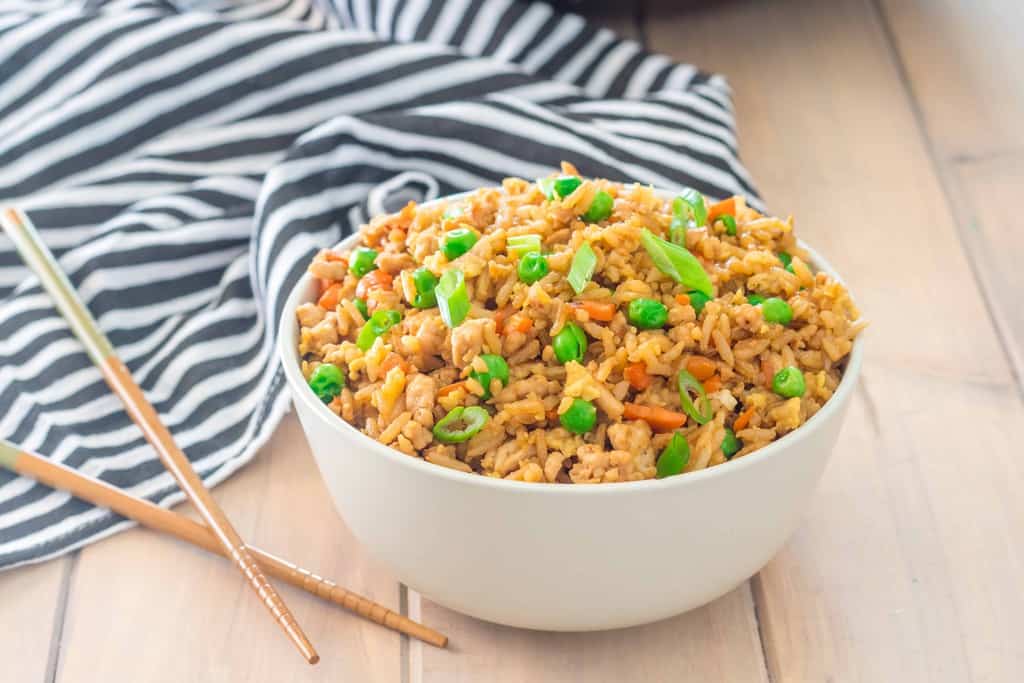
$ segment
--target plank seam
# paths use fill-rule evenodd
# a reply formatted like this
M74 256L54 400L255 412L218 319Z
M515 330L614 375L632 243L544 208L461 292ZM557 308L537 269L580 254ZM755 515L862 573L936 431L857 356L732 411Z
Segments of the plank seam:
M949 176L956 173L955 168L947 168L936 148L935 143L929 131L925 115L916 96L908 70L900 52L893 27L880 0L867 0L866 4L872 9L884 39L899 82L907 98L907 103L924 146L929 162L934 170L948 210L954 221L956 235L967 259L970 272L982 296L982 301L1003 355L1009 367L1019 399L1024 401L1024 370L1020 367L1007 329L991 295L990 289L981 273L979 263L973 248L967 238L968 228L958 204L953 201L952 184Z
M774 683L775 677L769 658L769 646L767 639L766 627L761 618L762 603L764 592L764 587L761 581L760 572L749 580L749 586L754 618L756 626L762 658L762 665L766 680L770 683Z
M48 683L55 683L59 672L60 661L71 590L71 584L79 562L80 551L76 551L70 555L64 566L61 577L57 601L55 607L53 623L44 681Z

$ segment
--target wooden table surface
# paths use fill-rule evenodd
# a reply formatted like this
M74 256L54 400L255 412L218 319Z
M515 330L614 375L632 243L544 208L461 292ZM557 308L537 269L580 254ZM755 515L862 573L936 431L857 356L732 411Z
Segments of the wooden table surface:
M628 16L594 17L662 52L725 74L734 87L743 156L773 210L796 215L800 234L830 256L871 320L863 378L830 465L802 526L782 552L749 583L702 609L651 626L598 634L546 634L484 624L422 600L368 560L333 510L294 417L289 417L254 463L215 492L246 538L447 632L452 646L442 651L405 640L285 586L283 593L324 656L317 669L304 665L227 562L145 531L132 530L53 562L0 574L0 680L16 682L161 681L329 681L427 683L455 681L1024 681L1024 453L1014 439L1024 431L1024 268L1024 228L1018 207L1024 191L1024 4L1014 0L726 0L706 3L649 3Z

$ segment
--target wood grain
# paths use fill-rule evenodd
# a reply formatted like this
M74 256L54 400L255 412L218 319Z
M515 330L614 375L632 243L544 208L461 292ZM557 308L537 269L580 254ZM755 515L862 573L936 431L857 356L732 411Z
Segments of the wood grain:
M692 57L728 76L736 93L741 149L772 208L796 214L801 235L822 249L845 276L871 322L860 404L852 411L818 497L800 533L754 582L770 668L775 680L900 681L1018 680L1024 653L1015 635L1024 625L1020 592L1010 588L1024 581L1024 556L1012 539L1020 536L1024 504L1010 492L1024 483L1024 468L1014 452L1024 413L982 295L970 272L939 176L874 5L856 0L828 3L794 0L785 3L733 2L679 16L661 15L647 27L652 47ZM757 38L738 46L721 35L756 26ZM689 26L687 48L677 50L677 25Z
M396 683L400 677L400 636L285 585L280 589L321 649L322 662L311 668L293 653L229 563L181 543L143 530L133 530L83 550L71 588L65 632L65 653L58 680L73 683L107 680L260 682L297 681L374 681ZM385 571L369 563L333 509L295 417L289 417L252 464L215 492L247 538L267 549L334 578L393 608L399 605L398 584Z
M937 162L964 245L991 306L992 313L1014 367L1019 386L1024 390L1024 307L1020 305L1021 275L1013 255L1024 253L1024 224L1013 207L1021 200L1021 162L1024 158L1024 82L1018 66L1024 62L1024 41L1020 38L1024 21L1024 3L1012 0L915 0L895 2L888 0L880 3L907 85L915 98L927 140Z
M523 681L609 683L625 681L735 681L768 683L748 584L709 605L676 618L641 627L597 633L551 633L513 629L476 620L424 601L421 607L416 604L420 597L411 594L411 617L422 609L423 618L450 635L452 645L444 651L412 643L412 683L499 683Z
M925 120L929 134L945 158L964 159L995 156L1024 151L1024 128L1021 117L1024 107L1024 81L1019 68L1024 61L1024 43L1021 32L1024 21L1024 4L1018 0L879 0L913 92Z
M70 556L42 564L26 567L0 575L0 620L4 635L0 640L0 678L6 681L44 682L51 662L51 649L56 647L59 636L59 609L62 597L62 584L74 560Z

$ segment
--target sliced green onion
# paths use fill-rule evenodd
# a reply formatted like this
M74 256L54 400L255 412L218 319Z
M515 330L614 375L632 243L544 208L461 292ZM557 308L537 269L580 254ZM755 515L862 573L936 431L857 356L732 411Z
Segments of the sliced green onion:
M793 366L787 366L774 375L772 385L773 391L779 395L787 398L802 397L806 390L805 380L802 372L797 368Z
M667 241L656 236L647 228L643 228L641 232L641 242L656 266L660 271L675 281L690 289L699 291L710 297L713 291L710 279L698 260L685 248Z
M541 251L541 236L534 234L509 236L506 242L506 250L509 255L514 258L519 258L528 253Z
M435 289L438 283L438 278L427 267L421 267L412 272L412 278L416 292L411 303L414 307L422 309L431 308L436 306L436 298Z
M333 364L323 363L314 370L308 381L309 386L323 403L330 403L341 391L345 385L345 378L341 368Z
M460 443L467 441L480 432L487 422L490 416L485 409L479 406L472 406L468 407L458 406L450 411L447 415L437 422L431 431L437 440L447 444Z
M507 386L509 382L509 368L507 363L504 358L499 355L491 354L484 354L479 357L489 369L485 372L480 372L475 370L471 371L469 376L476 380L484 388L483 400L488 400L491 396L491 391L490 387L493 379L499 379L503 386Z
M754 306L762 304L766 299L764 296L756 293L749 293L746 298L749 304Z
M369 350L373 345L376 339L385 333L401 321L402 317L400 312L392 310L385 310L381 309L374 312L360 330L357 340L357 346L363 351Z
M517 271L520 280L527 284L532 284L545 276L549 271L549 265L546 257L539 252L530 252L523 255L518 264Z
M588 242L584 242L576 252L573 258L567 279L575 292L579 294L583 292L587 284L592 278L597 262L597 256Z
M434 291L441 316L446 325L450 328L454 328L461 324L468 314L471 307L463 272L456 268L451 268L443 273Z
M450 262L468 252L478 241L479 237L474 231L467 228L457 228L447 232L442 236L441 243L441 251Z
M597 223L606 219L612 214L614 202L613 197L608 193L604 191L598 191L592 200L590 205L587 210L581 217L586 223Z
M597 410L591 402L579 398L575 398L572 402L568 410L559 416L559 420L563 427L569 431L576 434L583 434L592 430L596 424L597 418Z
M375 261L378 255L377 251L368 247L359 247L353 251L350 266L350 270L355 276L360 278L377 268Z
M368 320L370 316L369 313L367 304L364 299L357 298L353 300L354 307L361 313L364 320Z
M544 196L549 200L554 199L554 190L553 186L554 182L554 177L547 177L536 180L538 187Z
M656 475L658 479L681 474L688 463L690 454L689 446L684 436L676 431L669 443L659 456L656 465Z
M734 236L737 234L737 224L735 219L732 215L724 214L719 217L725 226L727 235Z
M674 199L672 203L672 211L673 215L669 229L669 241L674 244L685 247L686 237L686 233L691 224L696 225L692 217L693 209L681 196Z
M573 176L564 176L555 179L552 186L555 193L559 198L565 198L574 192L583 182L580 178Z
M674 213L669 229L669 241L674 244L685 247L686 236L686 232L688 228L688 221L686 217L682 215Z
M679 371L678 384L681 406L684 412L699 424L705 424L713 418L713 410L704 388L700 382L690 373L684 369ZM696 397L695 401L691 394Z
M584 356L588 347L588 342L586 334L576 323L570 322L565 324L552 341L552 346L557 360L564 364L570 361L582 362Z
M724 436L721 445L721 449L725 458L730 460L742 447L742 443L736 436L734 432L731 428L726 428Z
M698 228L707 224L707 210L704 198L700 193L693 189L687 187L673 202L673 213L677 215L684 215L695 223Z

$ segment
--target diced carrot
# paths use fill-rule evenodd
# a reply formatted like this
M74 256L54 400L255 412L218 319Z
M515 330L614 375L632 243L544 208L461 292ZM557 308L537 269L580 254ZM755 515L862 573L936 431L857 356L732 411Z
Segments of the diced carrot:
M716 219L722 215L727 214L732 216L736 216L736 197L734 196L727 199L723 200L711 205L708 209L707 219L709 223L713 223Z
M318 290L319 295L322 295L334 282L334 281L324 278L317 278Z
M689 295L685 294L677 294L674 299L681 305L688 305L691 301Z
M362 299L366 300L368 292L378 289L391 290L393 285L393 277L387 272L377 269L363 276L359 281L356 288L356 297Z
M761 370L763 383L767 387L771 387L774 375L773 363L768 359L762 359L761 364Z
M465 388L465 382L461 381L444 386L440 388L437 393L437 397L443 397L461 388Z
M616 311L616 305L611 302L588 301L575 302L573 306L587 312L590 319L597 321L604 322L611 321Z
M509 318L504 328L506 333L513 331L519 332L524 334L528 332L532 329L533 323L532 319L521 313L517 313Z
M697 380L702 382L711 378L716 373L716 365L714 361L702 356L691 356L686 362L685 366L687 371L691 373Z
M739 431L745 428L749 423L755 411L755 407L751 406L742 412L735 420L733 426L733 431Z
M646 365L641 362L633 363L627 366L624 372L624 376L627 380L632 388L641 391L650 386L651 382L651 378L646 371Z
M385 374L390 371L393 367L400 367L405 374L409 374L412 368L410 364L397 353L391 352L381 364L380 369Z
M714 393L722 388L722 380L718 375L714 375L701 383L706 393Z
M320 297L317 304L322 308L330 311L335 309L338 304L341 287L341 283L334 283L327 288Z
M505 320L509 317L509 308L502 308L495 311L493 318L495 322L496 331L499 335L503 333L504 325Z
M684 413L677 413L660 407L646 406L633 403L624 403L623 418L628 420L637 419L645 421L656 431L670 431L681 427L686 423L687 417Z

